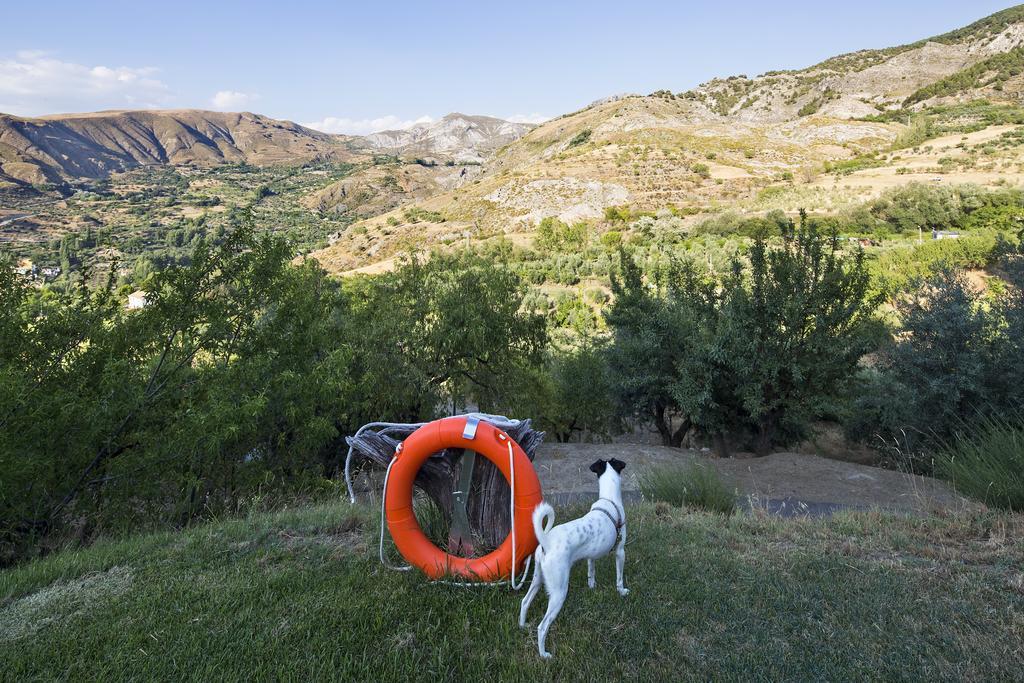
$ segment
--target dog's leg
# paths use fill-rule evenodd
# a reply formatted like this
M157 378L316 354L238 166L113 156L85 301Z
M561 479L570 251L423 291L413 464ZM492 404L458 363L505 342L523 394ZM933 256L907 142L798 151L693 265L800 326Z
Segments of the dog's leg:
M593 590L596 586L596 582L595 561L592 559L587 559L587 565L588 587Z
M528 590L521 603L521 607L519 619L519 626L523 629L526 625L526 618L529 607L539 591L543 581L542 569L543 549L539 547L534 556L534 573L531 585Z
M627 595L629 591L624 584L624 563L625 555L624 546L626 542L626 528L624 525L621 530L621 539L616 549L615 555L616 563L616 586L619 594L623 596Z
M538 628L538 650L541 657L546 659L553 657L545 648L545 642L548 630L562 607L567 594L569 578L569 567L558 567L556 571L547 573L545 579L549 600L546 612Z

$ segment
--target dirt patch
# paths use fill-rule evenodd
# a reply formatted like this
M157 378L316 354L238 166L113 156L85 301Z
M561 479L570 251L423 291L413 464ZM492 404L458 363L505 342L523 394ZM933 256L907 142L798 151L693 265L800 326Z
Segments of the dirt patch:
M739 167L720 164L707 164L710 168L710 177L714 179L746 179L756 177L744 169Z
M638 477L653 468L696 461L713 466L739 496L760 500L792 499L809 503L825 503L858 507L876 507L917 513L948 512L970 508L972 504L951 490L945 483L929 478L859 464L828 459L813 455L793 453L778 453L762 458L714 458L697 451L638 444L544 444L539 451L535 463L545 494L564 493L593 494L597 488L588 466L596 459L618 458L628 463L623 480L623 491L638 491Z
M600 217L606 207L626 203L629 198L629 191L621 185L594 181L585 181L572 177L540 179L523 184L517 181L510 182L485 197L500 207L519 213L516 220L521 223L539 223L544 217L555 216L567 222L583 219Z
M15 601L0 610L0 642L10 641L33 635L54 621L62 620L85 613L95 604L126 592L132 585L133 575L130 569L125 567L114 567L104 572L92 573L73 580L58 582Z

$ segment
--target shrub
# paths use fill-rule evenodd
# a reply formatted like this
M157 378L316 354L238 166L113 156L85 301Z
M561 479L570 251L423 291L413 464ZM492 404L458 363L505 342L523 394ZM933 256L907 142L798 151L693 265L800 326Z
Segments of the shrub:
M276 194L268 185L262 185L255 189L253 194L254 198L257 202L262 199L272 196Z
M936 466L939 474L952 482L959 491L988 505L1017 512L1024 511L1024 426L1019 419L995 416L981 419L973 431L959 435L936 457Z
M436 211L427 210L420 207L411 207L404 210L403 214L407 221L411 223L417 223L421 221L436 223L444 222L445 220L442 214Z
M128 312L111 288L52 298L45 311L36 309L24 288L0 273L0 303L7 316L0 316L0 395L5 421L0 443L0 563L27 545L74 530L84 540L96 532L156 518L180 524L202 514L217 513L272 479L280 490L304 488L323 474L338 446L355 388L338 366L345 354L321 353L340 335L338 289L314 265L290 266L292 251L281 239L255 237L246 226L215 250L204 244L194 250L189 266L166 268L156 273L147 289L149 304L142 310Z
M887 191L870 205L870 212L873 217L888 224L895 233L912 232L919 230L948 229L958 227L963 218L963 211L958 193L952 188L935 186L914 182L902 187Z
M728 489L712 466L695 462L684 465L671 465L652 469L639 477L639 485L642 495L651 501L668 503L675 506L688 506L729 515L735 510L735 495Z
M859 156L849 159L827 162L825 162L824 167L825 171L829 173L834 173L838 175L847 175L860 170L881 166L883 162L871 156Z
M631 218L631 212L627 206L610 206L605 208L604 216L606 221L616 223L616 222L623 223L628 222Z
M589 141L592 135L592 131L589 129L584 129L570 140L568 147L574 147L582 145Z
M972 235L966 235L954 240L932 240L906 248L895 248L881 252L870 267L876 286L888 295L892 295L915 289L926 279L934 276L945 269L958 268L983 268L992 261L999 242L995 234L988 231Z
M571 252L576 252L581 250L585 247L589 237L589 231L586 223L580 222L570 225L554 217L547 217L542 220L537 229L534 242L537 249L550 252L560 251Z
M600 236L600 243L607 248L618 248L622 242L622 233L619 231L609 231Z
M920 114L911 118L907 124L907 128L900 133L892 144L894 150L914 147L918 146L935 135L933 124L931 119L927 115Z
M763 217L744 217L735 212L725 212L711 217L698 224L693 231L693 235L735 235L754 238L759 235L775 235L788 226L789 220L782 211L775 210L769 212Z
M803 105L797 112L798 116L807 116L817 112L820 108L822 104L821 98L815 98Z
M985 296L975 292L961 274L945 269L923 282L911 296L902 297L895 302L902 327L893 344L879 355L872 377L857 400L848 432L868 437L880 436L888 443L899 442L903 463L920 472L931 473L934 463L931 453L956 440L966 423L1017 411L1024 403L1023 373L1024 349L1020 341L1024 327L1024 301L1020 293L1019 256L1013 255L1002 263L1010 285L993 286Z

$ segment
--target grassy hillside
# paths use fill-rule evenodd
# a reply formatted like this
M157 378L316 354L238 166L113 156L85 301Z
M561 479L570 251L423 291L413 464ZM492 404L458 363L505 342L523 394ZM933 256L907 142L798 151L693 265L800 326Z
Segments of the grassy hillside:
M190 530L103 542L0 573L0 659L10 680L38 679L345 680L695 680L749 678L772 680L945 679L1013 679L1024 666L1024 520L1019 516L984 515L965 519L913 519L873 514L846 514L823 520L788 521L745 515L726 517L645 504L631 509L626 578L632 592L624 600L613 590L611 562L599 563L597 591L587 591L582 566L575 568L569 602L549 635L554 661L540 661L532 635L515 627L520 594L501 588L465 589L428 584L417 574L384 571L377 562L374 512L339 503L206 524ZM542 608L536 604L530 619L535 626Z

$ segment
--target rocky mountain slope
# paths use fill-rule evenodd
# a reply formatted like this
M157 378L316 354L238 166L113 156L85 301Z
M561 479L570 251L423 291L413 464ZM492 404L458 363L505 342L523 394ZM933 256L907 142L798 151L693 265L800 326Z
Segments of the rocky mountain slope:
M302 204L321 215L329 212L353 215L357 217L372 217L412 202L425 200L445 191L457 188L481 173L481 166L477 164L457 164L453 161L440 163L432 159L428 160L410 161L397 158L389 158L362 165L346 177L303 198Z
M741 121L760 122L784 121L815 113L840 118L853 118L876 114L879 110L899 108L910 104L919 107L937 103L939 98L972 99L980 96L1019 93L1021 89L1020 67L1024 65L1019 49L1024 43L1024 6L1017 6L992 15L963 28L910 44L886 49L864 50L838 56L802 70L769 72L751 79L743 75L711 81L680 95L695 105L699 114L725 116ZM960 86L929 92L929 87L964 72L968 72Z
M532 125L514 123L489 116L470 116L452 112L436 122L416 125L408 129L378 132L367 136L358 142L357 146L381 152L406 156L439 156L457 163L481 163L497 149L518 139L531 129Z
M688 92L658 91L650 95L612 97L538 126L498 151L471 183L359 223L315 256L333 270L345 270L383 259L413 243L427 246L448 243L458 235L529 234L542 219L553 216L565 221L600 219L608 207L625 206L636 211L674 210L686 216L720 211L723 205L744 211L765 209L769 192L777 198L771 208L827 210L846 195L837 176L826 183L821 176L830 169L856 166L857 159L874 158L866 166L898 161L891 150L907 131L908 116L940 105L984 99L1018 105L1024 85L1024 5L992 15L961 29L904 46L839 55L806 69L712 80ZM913 181L915 177L893 167L886 183ZM927 173L939 159L927 157L915 162ZM423 221L425 214L437 216L438 221Z
M520 138L535 126L519 124L492 117L450 113L435 123L417 125L408 129L385 131L351 139L348 144L352 150L365 154L372 162L357 170L348 177L308 197L304 203L321 213L328 211L370 217L459 187L481 174L483 164L498 150Z
M524 135L532 126L481 116L450 114L435 123L419 125L407 130L386 131L363 137L326 134L288 121L281 121L250 113L226 113L195 110L145 111L117 111L24 118L0 113L0 182L28 184L53 183L82 178L97 178L142 165L206 165L242 161L256 165L300 163L313 159L364 160L381 153L409 159L427 157L432 160L425 165L471 165L480 164L496 150ZM451 182L430 183L432 190L450 188ZM456 177L466 176L459 168Z
M227 113L191 110L175 111L118 111L25 118L0 113L0 181L19 183L55 183L74 178L97 178L138 166L155 164L202 165L243 161L259 165L299 162L319 157L351 155L346 146L347 138L325 134L296 124L250 113Z
M335 136L257 115L186 111L106 112L27 119L0 114L0 188L98 177L144 164L211 165L238 160L257 165L290 164L319 159L354 163L325 184L307 184L297 205L314 221L358 222L332 236L330 245L314 255L336 272L375 265L412 246L434 246L507 234L526 244L539 221L550 217L602 226L607 209L621 206L633 212L673 211L690 224L726 209L749 213L772 209L830 211L889 187L940 174L948 181L984 184L1024 182L1024 159L1017 154L1018 127L1024 119L1024 4L992 15L963 28L902 46L851 52L803 69L714 79L688 91L660 90L649 95L616 95L535 127L484 117L453 113L434 123L361 137ZM975 103L1018 110L1022 116L984 118ZM953 122L921 129L919 118L949 110Z

